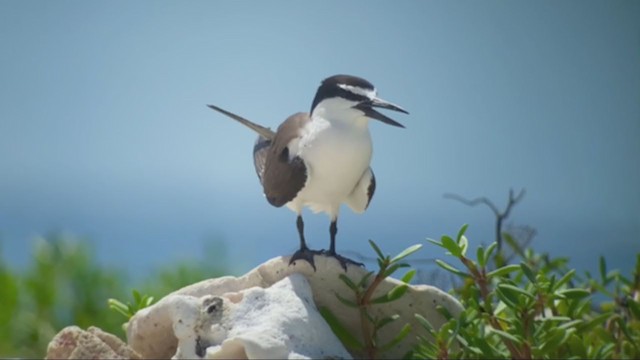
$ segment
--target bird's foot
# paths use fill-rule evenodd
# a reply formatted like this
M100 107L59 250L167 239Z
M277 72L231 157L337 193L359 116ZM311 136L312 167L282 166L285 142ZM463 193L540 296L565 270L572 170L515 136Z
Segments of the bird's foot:
M313 268L316 272L316 268L314 260L314 255L321 255L323 251L312 250L306 247L304 247L296 251L290 258L289 265L295 264L295 261L300 260L306 260Z
M340 264L345 271L346 273L347 269L347 265L353 265L357 266L364 267L364 263L357 262L346 257L342 256L338 254L335 251L327 250L328 251L322 250L322 254L328 257L332 257L336 259Z

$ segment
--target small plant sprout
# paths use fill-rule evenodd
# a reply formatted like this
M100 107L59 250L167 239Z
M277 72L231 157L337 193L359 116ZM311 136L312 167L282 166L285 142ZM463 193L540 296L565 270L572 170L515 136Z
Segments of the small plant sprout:
M138 311L151 305L154 301L154 297L147 295L141 295L139 291L133 289L132 293L133 299L133 303L129 302L125 304L117 299L112 298L108 299L108 305L110 309L124 316L128 320L135 315ZM127 323L123 324L123 328L127 325L125 324Z
M339 301L346 306L358 309L360 316L360 325L363 342L360 341L344 327L336 317L326 308L320 308L321 313L337 337L350 349L362 352L369 358L373 359L397 345L411 333L411 324L405 324L394 338L385 343L380 343L379 332L384 327L398 319L399 315L393 315L380 318L373 316L371 310L372 306L391 302L401 298L408 289L409 283L416 274L416 270L410 270L401 277L402 282L385 293L374 297L374 293L383 280L395 273L399 269L409 267L407 263L402 262L406 257L419 250L423 246L419 244L411 246L393 257L384 254L374 241L368 240L377 256L377 261L379 268L377 272L370 271L360 279L354 280L343 274L339 276L346 286L353 291L353 297L346 297L340 294L335 294Z

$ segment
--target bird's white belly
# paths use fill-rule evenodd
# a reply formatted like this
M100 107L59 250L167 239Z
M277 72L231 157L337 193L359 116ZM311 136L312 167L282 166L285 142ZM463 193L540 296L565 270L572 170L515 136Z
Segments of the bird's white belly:
M300 211L302 206L308 206L313 212L326 212L332 217L337 215L340 205L354 189L363 174L370 164L372 153L372 145L368 127L338 126L327 123L318 123L320 129L314 137L303 137L298 144L297 154L306 162L308 178L305 186L287 206L295 211Z

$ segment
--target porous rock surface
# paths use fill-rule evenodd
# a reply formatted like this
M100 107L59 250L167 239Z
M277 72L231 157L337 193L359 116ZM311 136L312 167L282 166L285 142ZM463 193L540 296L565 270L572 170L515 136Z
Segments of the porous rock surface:
M362 357L366 355L358 352L347 353L319 314L316 307L327 307L350 333L362 342L360 315L357 309L347 306L336 299L336 292L346 299L353 299L353 293L338 277L343 273L357 283L368 271L358 266L348 266L346 273L333 257L315 256L316 272L306 261L299 261L289 267L289 257L274 258L239 277L227 276L203 281L183 288L168 295L155 304L138 312L129 322L127 332L128 345L145 358L332 358ZM416 335L431 337L415 319L415 313L422 314L437 330L445 320L435 309L440 304L456 316L462 309L460 302L441 290L427 285L411 285L406 293L396 301L372 306L372 316L380 318L396 314L400 317L380 330L378 336L382 344L394 338L407 322L412 326L412 334L389 351L379 355L388 358L400 358L416 345ZM387 277L378 287L374 297L385 293L401 282Z
M114 335L107 333L96 327L89 327L86 331L76 326L68 326L60 331L49 343L47 349L46 359L141 359L142 357Z
M187 358L191 359L200 357L220 359L239 358L251 359L260 358L278 359L307 358L319 359L328 358L350 358L349 354L338 340L315 307L308 281L300 274L292 274L268 288L253 287L237 293L230 293L220 297L209 295L199 298L182 295L176 295L168 299L165 306L173 311L174 333L179 340L175 358Z

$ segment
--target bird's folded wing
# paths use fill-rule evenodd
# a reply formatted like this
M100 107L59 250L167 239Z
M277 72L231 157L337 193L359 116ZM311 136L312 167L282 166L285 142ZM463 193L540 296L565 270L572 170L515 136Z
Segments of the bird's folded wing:
M263 177L266 164L266 160L272 141L265 138L260 135L256 140L253 150L254 164L255 170L261 184L263 184Z
M270 204L274 206L279 207L294 199L299 192L305 185L308 175L306 166L303 160L295 154L291 154L289 147L291 142L300 136L300 130L310 119L308 113L298 113L291 116L280 125L273 141L264 153L259 148L257 153L254 146L254 164L258 173L262 173L261 179L263 186L265 195ZM259 170L263 162L264 166L262 171ZM260 144L259 140L256 145Z
M376 184L375 176L370 166L363 174L361 178L345 202L355 213L362 213L367 209L372 199L375 192Z

